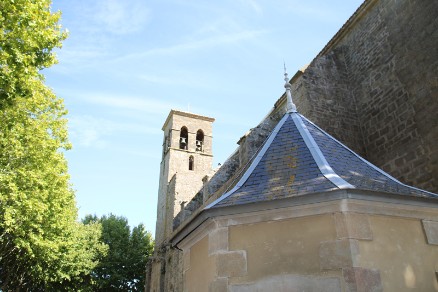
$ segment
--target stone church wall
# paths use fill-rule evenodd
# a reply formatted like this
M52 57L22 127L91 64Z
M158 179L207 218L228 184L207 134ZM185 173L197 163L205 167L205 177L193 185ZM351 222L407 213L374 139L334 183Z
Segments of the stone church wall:
M349 47L346 59L349 69L353 93L356 97L359 116L366 150L367 158L406 183L438 193L438 148L436 144L438 137L438 2L433 0L419 1L380 1L356 27L355 32L344 38Z
M239 292L262 291L436 291L438 287L436 275L436 260L438 256L438 211L429 205L421 207L399 202L392 203L377 201L358 201L348 200L329 201L247 213L243 212L232 215L225 215L205 222L179 244L183 251L184 291L230 291Z
M305 71L293 80L293 87L297 96L297 105L300 112L368 160L405 183L434 192L438 192L438 132L438 2L434 0L414 1L403 0L399 1L387 0L377 1L371 0L366 2L356 14L312 62Z
M438 0L367 0L306 68L297 72L291 80L294 98L298 111L363 157L405 183L438 193L438 110ZM271 113L257 126L240 139L238 148L215 174L199 188L193 191L196 202L187 202L188 212L180 214L172 228L176 229L199 210L192 210L194 206L201 206L200 197L204 203L212 201L221 195L235 183L251 158L267 137L284 112L285 100L283 95L277 101ZM168 265L159 267L168 273L159 285L161 291L180 291L182 283L181 253L173 250L161 253ZM159 269L157 265L150 269Z

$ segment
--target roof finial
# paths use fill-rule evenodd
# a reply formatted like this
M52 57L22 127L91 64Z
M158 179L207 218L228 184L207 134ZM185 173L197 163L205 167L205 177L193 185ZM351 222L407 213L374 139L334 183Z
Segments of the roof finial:
M293 102L291 92L291 85L289 82L289 80L286 68L285 61L284 64L284 73L285 79L284 77L285 82L286 82L284 86L286 90L287 100L287 113L296 112L297 112L297 110L295 105Z

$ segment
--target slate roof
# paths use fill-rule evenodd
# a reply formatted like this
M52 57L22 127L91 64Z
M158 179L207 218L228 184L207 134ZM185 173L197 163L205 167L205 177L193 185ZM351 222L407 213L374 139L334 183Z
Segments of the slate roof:
M438 198L438 195L403 184L372 164L365 160L300 114L295 112L290 112L285 114L262 147L240 180L232 190L226 193L206 207L206 209L267 201L341 189L358 189L418 197Z

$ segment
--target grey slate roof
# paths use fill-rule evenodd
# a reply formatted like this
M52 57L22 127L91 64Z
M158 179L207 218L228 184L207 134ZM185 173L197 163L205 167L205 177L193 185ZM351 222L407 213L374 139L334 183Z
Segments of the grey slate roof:
M226 193L209 205L205 209L267 201L340 189L358 189L418 197L438 198L438 195L403 184L359 156L347 147L332 137L303 116L296 112L286 113L258 153L240 180L232 190Z

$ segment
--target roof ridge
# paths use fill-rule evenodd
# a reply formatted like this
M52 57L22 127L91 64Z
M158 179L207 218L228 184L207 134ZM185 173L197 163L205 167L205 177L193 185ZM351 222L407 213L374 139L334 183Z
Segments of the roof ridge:
M231 195L236 191L246 182L253 171L255 169L275 138L281 128L287 119L290 114L285 114L281 120L278 123L274 129L266 140L261 148L261 150L257 152L254 158L252 157L250 161L252 160L251 164L246 170L244 174L237 183L232 189L215 200L205 207L205 209L208 209L225 199Z
M338 175L330 165L314 139L301 119L301 115L297 113L292 113L291 115L294 122L313 158L322 174L340 189L344 189L348 188L353 189L356 188Z
M358 158L363 162L367 164L367 165L394 182L414 190L423 192L436 196L437 194L412 186L403 183L398 180L383 170L367 160L361 156L344 144L332 136L320 127L310 120L308 119L304 116L300 114L297 114L302 118L303 118L309 123L326 135L326 136L334 141L351 153Z

